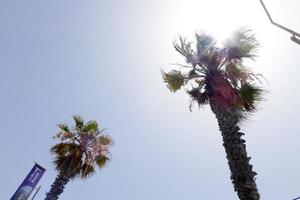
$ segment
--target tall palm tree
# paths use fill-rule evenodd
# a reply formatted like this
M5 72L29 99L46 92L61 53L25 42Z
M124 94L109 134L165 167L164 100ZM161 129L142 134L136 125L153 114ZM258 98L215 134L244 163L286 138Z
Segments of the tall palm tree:
M63 191L66 184L71 180L76 177L82 178L86 178L93 174L95 171L96 166L103 168L109 159L109 148L112 143L112 139L108 135L104 135L102 130L99 129L99 124L95 121L91 121L84 123L84 120L78 116L74 116L75 126L72 130L65 124L59 124L60 132L54 137L60 140L60 142L52 147L51 151L55 156L54 163L58 172L58 174L54 182L51 186L50 192L47 193L45 200L57 200L59 196Z
M233 35L220 46L211 36L204 33L196 33L196 42L192 43L179 36L179 41L173 43L175 50L186 58L186 65L180 65L179 70L174 70L167 72L162 72L164 80L171 92L175 92L183 87L191 97L190 110L195 102L200 106L209 104L212 111L215 115L221 132L231 174L231 179L235 190L241 200L256 200L260 199L255 180L256 173L252 170L252 165L249 163L250 157L247 156L245 141L242 137L243 133L240 131L239 122L247 117L251 112L255 111L257 102L261 100L263 90L256 84L260 83L259 78L260 74L255 74L249 71L243 64L246 59L253 59L256 55L258 43L255 37L250 30L241 29L231 34Z

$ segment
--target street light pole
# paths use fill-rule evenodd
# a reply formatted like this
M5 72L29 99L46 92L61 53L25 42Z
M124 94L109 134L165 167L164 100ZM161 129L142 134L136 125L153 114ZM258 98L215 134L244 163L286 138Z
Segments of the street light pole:
M300 35L299 33L288 28L284 26L273 21L273 20L264 3L263 0L260 0L260 2L269 19L272 24L292 34L291 40L296 43L300 45Z

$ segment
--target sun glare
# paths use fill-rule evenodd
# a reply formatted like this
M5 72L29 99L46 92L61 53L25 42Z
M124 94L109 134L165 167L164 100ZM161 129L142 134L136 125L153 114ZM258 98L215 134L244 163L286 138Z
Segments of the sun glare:
M181 12L176 16L177 20L175 25L176 27L175 31L183 35L190 36L195 32L202 31L206 31L210 34L213 35L218 42L222 42L223 41L230 36L231 33L240 27L245 26L252 26L247 23L250 19L251 21L255 20L254 9L248 1L228 0L227 1L221 0L192 0L188 1L182 1L179 7Z

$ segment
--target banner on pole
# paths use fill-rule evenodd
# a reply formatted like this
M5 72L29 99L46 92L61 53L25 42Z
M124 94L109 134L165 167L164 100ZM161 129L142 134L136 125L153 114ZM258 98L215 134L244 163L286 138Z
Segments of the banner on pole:
M44 168L36 163L35 164L29 173L23 181L17 190L11 198L10 200L27 200L33 190L41 178L45 171L45 168Z

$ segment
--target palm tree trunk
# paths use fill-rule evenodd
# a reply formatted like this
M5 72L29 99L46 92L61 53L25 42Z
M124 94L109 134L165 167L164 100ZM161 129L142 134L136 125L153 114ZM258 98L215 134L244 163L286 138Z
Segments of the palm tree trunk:
M70 178L66 176L65 176L60 173L56 178L54 182L51 186L51 188L50 192L48 192L47 191L45 200L57 200L59 196L63 191L65 187L65 185L69 182Z
M210 103L212 111L213 111L218 121L219 128L222 134L223 138L223 145L225 149L227 156L229 166L231 173L231 178L234 188L237 193L240 200L259 200L260 196L255 182L255 178L256 172L252 171L253 166L249 163L250 157L247 156L245 141L242 138L243 133L239 131L239 127L237 126L238 120L237 116L233 109L225 108L220 108L216 106L212 103Z

